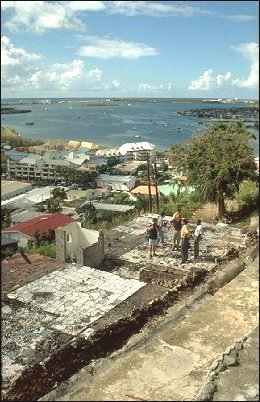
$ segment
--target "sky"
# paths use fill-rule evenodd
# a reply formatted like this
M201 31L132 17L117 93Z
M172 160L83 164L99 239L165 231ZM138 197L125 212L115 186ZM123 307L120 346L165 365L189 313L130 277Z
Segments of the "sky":
M88 98L131 97L147 98L151 97L166 98L225 98L258 99L259 73L259 1L200 1L1 1L1 98L32 98L79 97Z

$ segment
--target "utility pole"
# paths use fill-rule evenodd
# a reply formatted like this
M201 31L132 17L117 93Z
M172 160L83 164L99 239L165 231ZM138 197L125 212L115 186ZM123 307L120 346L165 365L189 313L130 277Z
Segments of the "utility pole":
M149 201L149 212L152 212L152 199L151 194L150 177L150 167L149 162L150 164L149 156L148 154L147 159L147 169L148 185Z
M157 179L157 175L156 160L154 163L154 167L155 183L156 197L156 201L157 213L159 213L159 199L158 192Z

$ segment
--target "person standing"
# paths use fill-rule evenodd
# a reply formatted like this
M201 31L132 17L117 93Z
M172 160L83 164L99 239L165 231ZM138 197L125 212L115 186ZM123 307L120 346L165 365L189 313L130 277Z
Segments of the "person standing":
M154 257L152 256L157 256L157 254L155 252L158 241L157 236L158 238L158 232L159 228L157 224L157 218L153 218L152 223L148 229L147 230L147 231L149 235L149 246L150 258Z
M181 221L182 228L181 229L181 259L182 257L181 263L184 264L188 259L188 253L190 234L190 230L188 224L188 222L186 218L182 218Z
M175 249L179 250L180 241L181 237L181 220L179 216L177 214L177 217L172 219L170 222L171 225L173 229L172 244L172 250L176 250Z
M181 222L181 217L182 219L181 214L181 210L179 207L177 210L173 215L173 219L177 219L178 218Z
M162 212L161 213L157 218L157 223L159 228L158 231L158 246L160 242L163 247L164 245L164 226L165 228L164 221L165 214L166 213Z
M199 256L199 244L201 239L202 233L202 228L201 221L199 218L196 223L197 225L193 236L194 242L194 259L198 258Z

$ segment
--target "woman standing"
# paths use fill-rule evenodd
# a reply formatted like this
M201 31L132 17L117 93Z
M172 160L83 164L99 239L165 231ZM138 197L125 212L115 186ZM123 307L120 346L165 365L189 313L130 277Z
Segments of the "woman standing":
M190 230L188 226L188 222L186 218L183 218L181 221L182 226L181 231L181 256L182 258L181 263L184 264L188 259L188 253L190 234Z
M157 256L156 252L155 254L156 247L158 243L157 236L158 238L158 232L159 228L157 222L157 218L153 218L152 223L148 229L147 230L148 234L149 232L149 246L150 258L154 257L152 256Z

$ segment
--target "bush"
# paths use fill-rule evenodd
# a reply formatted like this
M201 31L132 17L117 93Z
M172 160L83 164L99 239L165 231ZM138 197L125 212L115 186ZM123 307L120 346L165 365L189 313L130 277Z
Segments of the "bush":
M17 252L13 249L11 248L7 248L3 250L1 250L1 260L7 258L5 257L10 257L14 255Z
M53 244L44 244L38 247L32 248L34 249L30 250L30 253L39 253L39 254L47 256L52 258L56 258L56 246L53 242Z
M240 210L246 209L251 210L257 209L259 204L259 189L256 182L249 181L248 182L244 182L240 187L239 191L236 193L235 197L238 204Z

